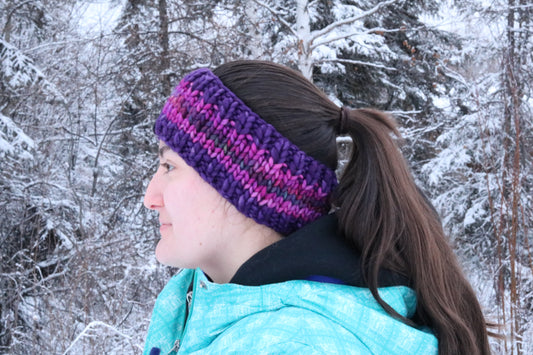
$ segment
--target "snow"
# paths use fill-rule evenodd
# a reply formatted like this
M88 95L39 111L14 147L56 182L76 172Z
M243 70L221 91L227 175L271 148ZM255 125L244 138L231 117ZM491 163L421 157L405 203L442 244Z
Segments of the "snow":
M451 107L451 103L449 98L448 97L438 96L432 96L432 101L435 107L440 108L438 109L446 110L450 108Z
M432 14L422 13L420 16L420 20L427 25L437 29L458 34L464 37L469 37L472 33L476 33L476 40L480 42L487 42L494 39L494 32L498 27L496 23L486 22L487 14L483 14L477 11L473 13L461 8L449 4L449 6L441 6L438 14Z
M23 245L17 252L7 255L5 271L6 294L16 302L5 307L4 318L19 353L137 353L148 325L151 306L171 271L156 263L153 250L157 237L156 217L142 207L142 195L155 158L146 146L152 137L151 126L161 104L156 83L161 73L153 66L158 49L156 2L136 1L142 11L128 23L138 24L142 33L141 44L133 49L124 46L124 35L113 32L125 8L126 0L78 1L72 13L74 18L64 18L66 13L38 0L24 3L43 8L50 27L11 32L11 41L0 38L0 74L6 87L0 109L1 202L0 227L4 244ZM455 34L448 42L420 37L421 32L408 30L404 35L417 41L417 50L428 49L429 57L414 60L368 27L381 20L382 12L368 21L362 19L338 26L343 20L363 13L362 9L344 1L332 0L325 25L320 8L324 2L314 1L307 19L300 17L304 30L296 31L295 7L279 1L263 0L270 10L254 1L246 3L255 19L252 25L247 24L244 10L230 2L169 2L173 24L171 39L172 65L166 72L176 80L181 70L209 66L248 55L311 70L320 65L321 87L336 105L380 104L397 115L407 141L406 150L421 150L411 161L416 181L429 193L452 240L465 255L465 268L491 320L498 320L495 291L494 225L505 228L511 204L501 199L512 170L504 170L503 117L503 89L500 60L504 13L499 2L480 1L461 3L446 1L438 14L415 13L426 25ZM391 95L382 100L380 93L369 100L358 97L362 90L340 89L344 73L355 64ZM533 96L527 84L522 97L525 143L530 136ZM533 278L524 265L519 265L523 304L531 304L530 285ZM531 189L529 146L525 145L520 189ZM526 229L531 212L532 198L520 190L520 216ZM215 24L201 14L189 14L187 6L205 6L214 11ZM533 328L529 311L523 307L524 335L530 338ZM187 22L187 28L178 27L188 15L200 17ZM133 127L127 119L131 113L139 116ZM337 142L346 146L352 139L342 136ZM435 81L421 82L425 78L427 73L434 75ZM95 172L98 176L95 192L91 190ZM15 323L15 313L28 324ZM442 57L430 59L432 48ZM404 60L412 67L394 67ZM522 70L529 71L532 63L526 61ZM489 206L489 193L496 209ZM524 48L529 54L533 42ZM258 29L254 37L247 32Z
M466 211L465 217L463 223L464 227L468 227L468 226L473 224L478 223L481 217L486 215L488 213L487 212L484 207L484 201L478 201L470 208Z
M40 70L35 66L30 58L22 53L19 49L9 43L2 38L0 38L0 72L8 79L7 83L10 87L15 88L32 84L44 77Z
M122 6L117 6L116 1L103 0L101 1L84 1L80 2L79 17L79 27L81 32L97 34L109 32L115 27L120 17ZM124 3L124 0L120 1Z
M337 53L336 49L330 47L325 45L321 45L321 46L316 47L313 53L313 59L317 61L318 63L320 60L327 59L333 59L337 58Z
M32 159L33 157L31 151L35 146L34 141L21 130L9 117L5 116L0 113L0 156L4 154L18 154L19 159Z

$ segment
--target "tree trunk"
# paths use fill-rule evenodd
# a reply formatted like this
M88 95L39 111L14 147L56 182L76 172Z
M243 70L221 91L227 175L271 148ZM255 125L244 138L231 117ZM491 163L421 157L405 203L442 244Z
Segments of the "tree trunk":
M311 31L310 28L310 18L308 8L308 0L297 0L296 11L296 29L298 45L298 67L302 74L312 82L313 63L312 58L312 52L310 49L310 45L309 40Z
M522 59L523 48L527 44L522 40L525 38L523 33L527 30L526 23L521 17L522 10L519 5L523 1L508 0L507 29L507 37L508 43L505 56L504 65L505 99L505 139L508 149L505 153L507 157L503 168L508 171L508 181L502 182L508 187L506 196L510 210L505 218L508 224L508 239L510 283L510 335L512 342L517 345L512 348L511 353L522 354L523 322L520 301L521 288L519 282L520 269L521 265L518 249L522 228L520 215L520 210L522 190L521 184L522 176L522 167L520 155L522 150L521 125L522 103L521 99L523 91Z
M251 59L260 59L263 54L263 47L262 45L263 37L259 30L259 23L261 19L259 17L258 4L253 1L249 1L245 3L245 13L248 21L247 25L248 29L248 44L247 48L249 52Z
M160 56L160 66L159 71L161 78L161 88L163 97L170 95L171 88L169 68L170 64L169 51L169 40L168 29L169 25L168 16L168 9L166 0L159 0L158 4L159 20L159 41L161 53Z

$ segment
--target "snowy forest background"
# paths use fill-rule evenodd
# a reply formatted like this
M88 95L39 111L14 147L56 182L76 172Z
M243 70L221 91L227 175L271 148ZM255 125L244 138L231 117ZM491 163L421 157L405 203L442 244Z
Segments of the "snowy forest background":
M533 264L530 244L533 238L533 12L532 0L385 0L232 0L123 0L90 2L75 0L0 0L0 354L117 354L140 353L155 297L174 270L157 265L153 250L158 237L157 217L141 205L144 189L157 164L152 125L170 91L184 73L199 67L214 67L226 61L245 58L273 60L300 70L338 103L356 107L375 107L395 114L405 138L404 151L421 187L428 193L439 212L452 243L482 303L488 320L500 323L507 338L491 341L495 353L533 354Z

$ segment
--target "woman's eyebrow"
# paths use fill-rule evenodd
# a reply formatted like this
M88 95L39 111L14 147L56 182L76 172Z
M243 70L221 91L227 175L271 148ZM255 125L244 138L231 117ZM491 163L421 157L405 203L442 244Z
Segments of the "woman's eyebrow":
M166 145L164 145L159 148L159 157L162 157L166 151L170 150L170 148Z

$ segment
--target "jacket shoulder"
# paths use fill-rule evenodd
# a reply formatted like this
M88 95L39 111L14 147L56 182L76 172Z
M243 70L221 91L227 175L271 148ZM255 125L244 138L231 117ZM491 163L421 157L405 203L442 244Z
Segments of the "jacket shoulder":
M322 354L326 353L345 354L371 354L368 348L349 331L334 321L318 313L306 309L295 307L284 307L277 310L265 312L259 312L241 319L226 329L207 347L208 352L219 353L249 351L255 354Z

